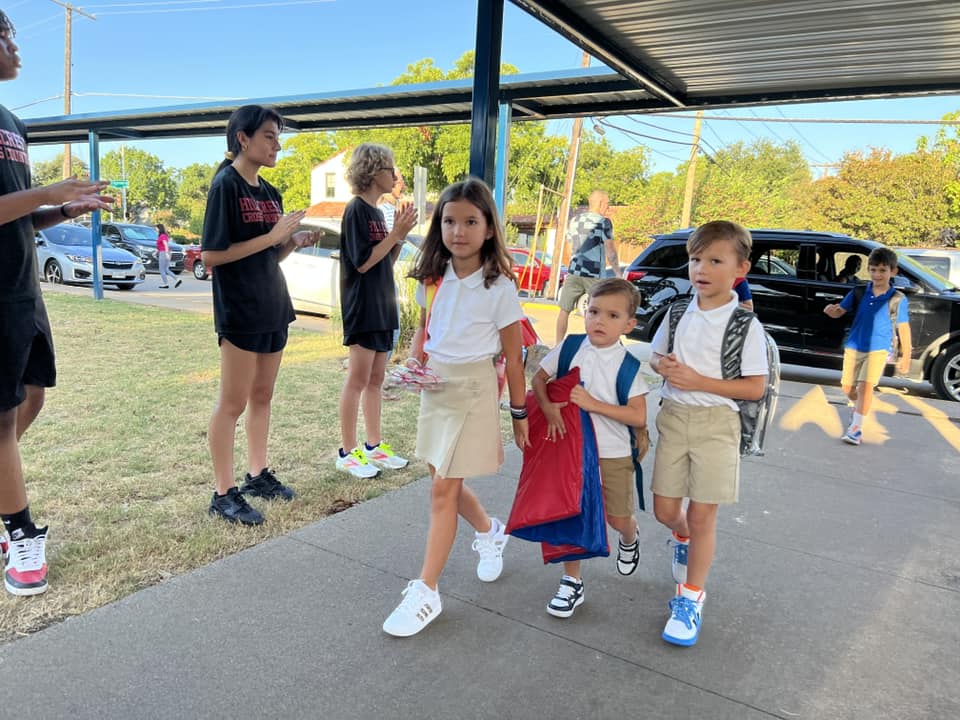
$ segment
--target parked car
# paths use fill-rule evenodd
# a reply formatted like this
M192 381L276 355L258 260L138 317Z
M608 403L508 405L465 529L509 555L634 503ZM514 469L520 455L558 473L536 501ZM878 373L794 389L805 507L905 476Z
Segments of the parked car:
M315 220L307 218L300 228L320 232L316 244L292 251L280 264L295 310L305 312L328 315L340 309L339 291L340 255L340 224L336 222ZM395 268L398 279L405 274L422 240L420 236L410 234L403 246Z
M960 286L960 249L948 248L901 248L900 252L907 255L920 264L932 270L948 280L955 286Z
M513 271L517 277L518 289L532 295L543 295L547 289L551 273L551 266L543 262L543 255L539 251L532 259L529 248L512 247L507 249L513 264Z
M156 228L148 225L117 223L103 223L101 227L102 237L113 245L131 252L140 258L147 272L159 272L159 267L156 244L158 236ZM182 245L170 241L169 246L171 255L170 268L174 274L178 275L184 271L184 249Z
M822 313L825 305L839 302L853 286L835 279L851 254L862 259L855 281L864 284L868 279L867 256L879 243L839 234L781 230L752 230L753 242L749 280L757 316L777 343L784 362L839 368L842 364L842 346L853 316L848 315L842 320L833 320ZM894 283L908 297L913 345L910 378L930 380L940 397L960 402L960 293L952 283L928 269L903 252L898 251L899 272ZM691 284L688 278L686 244L691 229L658 236L628 268L627 276L642 294L637 314L637 325L630 336L643 341L651 340L674 300L691 294Z
M75 224L64 223L36 232L35 239L37 266L40 277L47 282L91 285L93 281L93 240L90 228ZM139 258L126 250L116 248L104 240L101 247L102 283L114 285L120 290L130 290L145 279L145 270Z
M201 255L202 253L200 245L190 245L184 247L184 270L193 274L196 279L201 280L209 280L212 276L212 270L208 269L203 262Z

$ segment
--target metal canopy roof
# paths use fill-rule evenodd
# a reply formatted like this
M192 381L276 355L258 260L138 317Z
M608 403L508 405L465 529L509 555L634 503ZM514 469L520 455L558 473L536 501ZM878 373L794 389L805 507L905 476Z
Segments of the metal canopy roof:
M290 127L301 130L316 130L454 123L469 123L471 119L473 80L468 79L409 85L399 85L311 95L264 98L230 102L204 103L90 114L24 119L31 144L87 142L89 129L98 132L101 139L141 140L162 138L221 135L232 111L242 103L271 104L288 120ZM499 101L512 103L514 120L556 118L587 114L614 114L659 107L661 103L630 81L606 70L580 69L563 72L502 76Z
M956 0L510 0L617 71L594 69L502 76L498 101L511 103L514 121L703 108L879 97L960 93L960 14ZM473 80L468 79L414 85L390 86L331 93L184 105L82 115L25 119L31 144L86 142L92 129L104 140L221 135L232 110L246 102L272 104L300 131L471 122Z
M954 0L510 0L658 98L664 109L669 107L710 106L960 92L960 5Z

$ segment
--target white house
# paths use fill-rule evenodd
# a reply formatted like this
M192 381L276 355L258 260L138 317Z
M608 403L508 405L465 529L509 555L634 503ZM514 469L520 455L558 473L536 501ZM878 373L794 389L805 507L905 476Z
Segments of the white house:
M347 203L352 199L353 195L350 187L345 177L345 164L347 152L343 151L315 166L311 171L311 205L334 202Z

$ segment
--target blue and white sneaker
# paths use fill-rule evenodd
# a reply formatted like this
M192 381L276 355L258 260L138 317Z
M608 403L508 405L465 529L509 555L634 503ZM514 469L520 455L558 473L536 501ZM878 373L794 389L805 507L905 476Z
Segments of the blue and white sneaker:
M703 602L706 594L702 590L696 591L691 589L686 585L680 584L677 589L677 595L669 603L671 615L662 634L662 638L669 643L680 646L693 646L697 641L701 623Z
M842 437L842 441L848 444L857 446L861 444L862 436L862 431L859 427L855 428L851 425L847 430Z
M668 540L668 545L673 545L673 557L671 566L673 579L679 585L685 584L687 577L687 562L689 542L689 538L682 538L674 532L671 539Z

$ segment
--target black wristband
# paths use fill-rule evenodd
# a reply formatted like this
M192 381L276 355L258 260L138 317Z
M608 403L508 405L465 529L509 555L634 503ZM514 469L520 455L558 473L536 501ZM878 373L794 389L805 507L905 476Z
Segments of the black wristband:
M63 203L60 207L60 214L65 218L70 219L74 219L72 216L68 215L65 208L66 208L67 203Z
M522 420L528 418L528 412L525 407L521 410L516 410L511 407L511 415L514 420Z

